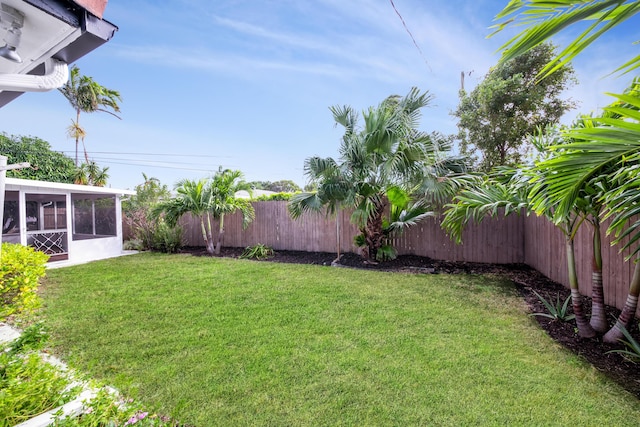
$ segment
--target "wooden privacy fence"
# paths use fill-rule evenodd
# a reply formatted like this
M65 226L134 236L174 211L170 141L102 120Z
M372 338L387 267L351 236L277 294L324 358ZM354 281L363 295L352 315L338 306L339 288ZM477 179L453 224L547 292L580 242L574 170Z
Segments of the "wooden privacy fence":
M411 228L395 239L393 243L399 254L412 254L440 260L506 264L513 263L524 263L534 268L553 280L568 287L568 279L564 235L552 224L544 218L524 215L512 215L507 217L485 219L482 223L469 225L464 232L462 245L457 245L441 230L439 218L428 218ZM309 213L297 220L290 219L285 200L263 202L254 202L256 217L247 229L242 229L241 217L239 213L225 217L225 232L223 245L230 247L244 247L260 244L268 245L276 250L335 252L339 240L341 252L358 253L359 249L352 242L358 230L350 221L350 212L342 211L335 217L327 217L321 214ZM624 254L618 254L618 247L610 247L610 239L604 237L603 242L603 278L605 285L605 302L621 309L624 305L633 271L633 262L624 262ZM586 224L580 228L575 240L576 261L581 294L591 295L592 229ZM184 232L185 244L191 246L204 246L199 221L186 215L181 221Z

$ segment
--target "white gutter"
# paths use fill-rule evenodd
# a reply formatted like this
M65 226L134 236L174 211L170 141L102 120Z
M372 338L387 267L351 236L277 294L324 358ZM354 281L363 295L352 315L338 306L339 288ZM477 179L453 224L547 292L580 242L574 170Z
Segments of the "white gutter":
M69 75L68 65L61 61L51 58L44 61L45 67L45 75L1 74L0 75L0 91L27 92L44 92L59 88L63 86L68 81Z

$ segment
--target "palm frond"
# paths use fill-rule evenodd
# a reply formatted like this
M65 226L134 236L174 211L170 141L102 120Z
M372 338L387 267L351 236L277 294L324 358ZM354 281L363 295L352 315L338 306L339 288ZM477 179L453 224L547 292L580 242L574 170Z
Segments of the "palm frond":
M603 34L630 19L640 12L640 2L632 0L567 0L563 1L513 0L496 16L497 24L492 27L496 31L490 37L510 26L518 26L523 25L527 27L508 41L500 49L502 53L501 63L514 58L566 29L582 22L591 22L562 52L539 73L541 77L547 76L566 64L582 52ZM640 66L640 56L636 56L613 71L626 73Z

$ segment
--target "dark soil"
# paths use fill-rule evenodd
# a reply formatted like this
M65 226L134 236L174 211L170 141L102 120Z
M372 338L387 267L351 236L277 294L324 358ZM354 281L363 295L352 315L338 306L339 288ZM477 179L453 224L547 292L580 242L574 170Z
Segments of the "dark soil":
M537 292L548 300L555 301L558 294L563 301L571 294L567 288L549 279L537 271L523 264L503 265L440 261L413 255L403 255L394 260L376 264L366 264L361 256L351 253L342 254L338 266L371 270L420 274L496 274L512 280L529 307L530 313L540 313L547 312L544 306L532 291ZM617 353L606 353L614 349L623 349L624 345L613 345L602 342L600 338L588 339L582 338L577 335L574 322L562 322L539 316L534 316L540 326L556 341L574 353L584 358L597 369L603 372L631 393L640 399L640 365L633 363ZM296 251L276 251L275 256L265 261L274 262L309 264L331 266L336 257L335 253L306 252ZM223 248L221 256L238 258L242 252L243 248ZM208 255L202 248L185 248L183 252L195 255ZM607 307L607 314L613 324L620 311L612 307ZM638 324L634 321L632 328L634 338L639 341ZM589 315L590 307L590 298L585 298L585 310Z

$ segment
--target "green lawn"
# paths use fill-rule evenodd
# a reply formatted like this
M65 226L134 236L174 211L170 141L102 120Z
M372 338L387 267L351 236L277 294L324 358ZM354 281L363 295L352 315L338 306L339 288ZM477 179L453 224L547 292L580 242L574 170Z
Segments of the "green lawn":
M640 424L640 402L580 359L553 343L526 313L525 306L510 283L494 278L460 275L415 275L177 255L141 254L46 272L45 317L52 330L55 350L77 367L135 397L152 409L197 426L264 425L455 425L594 425L636 426Z

